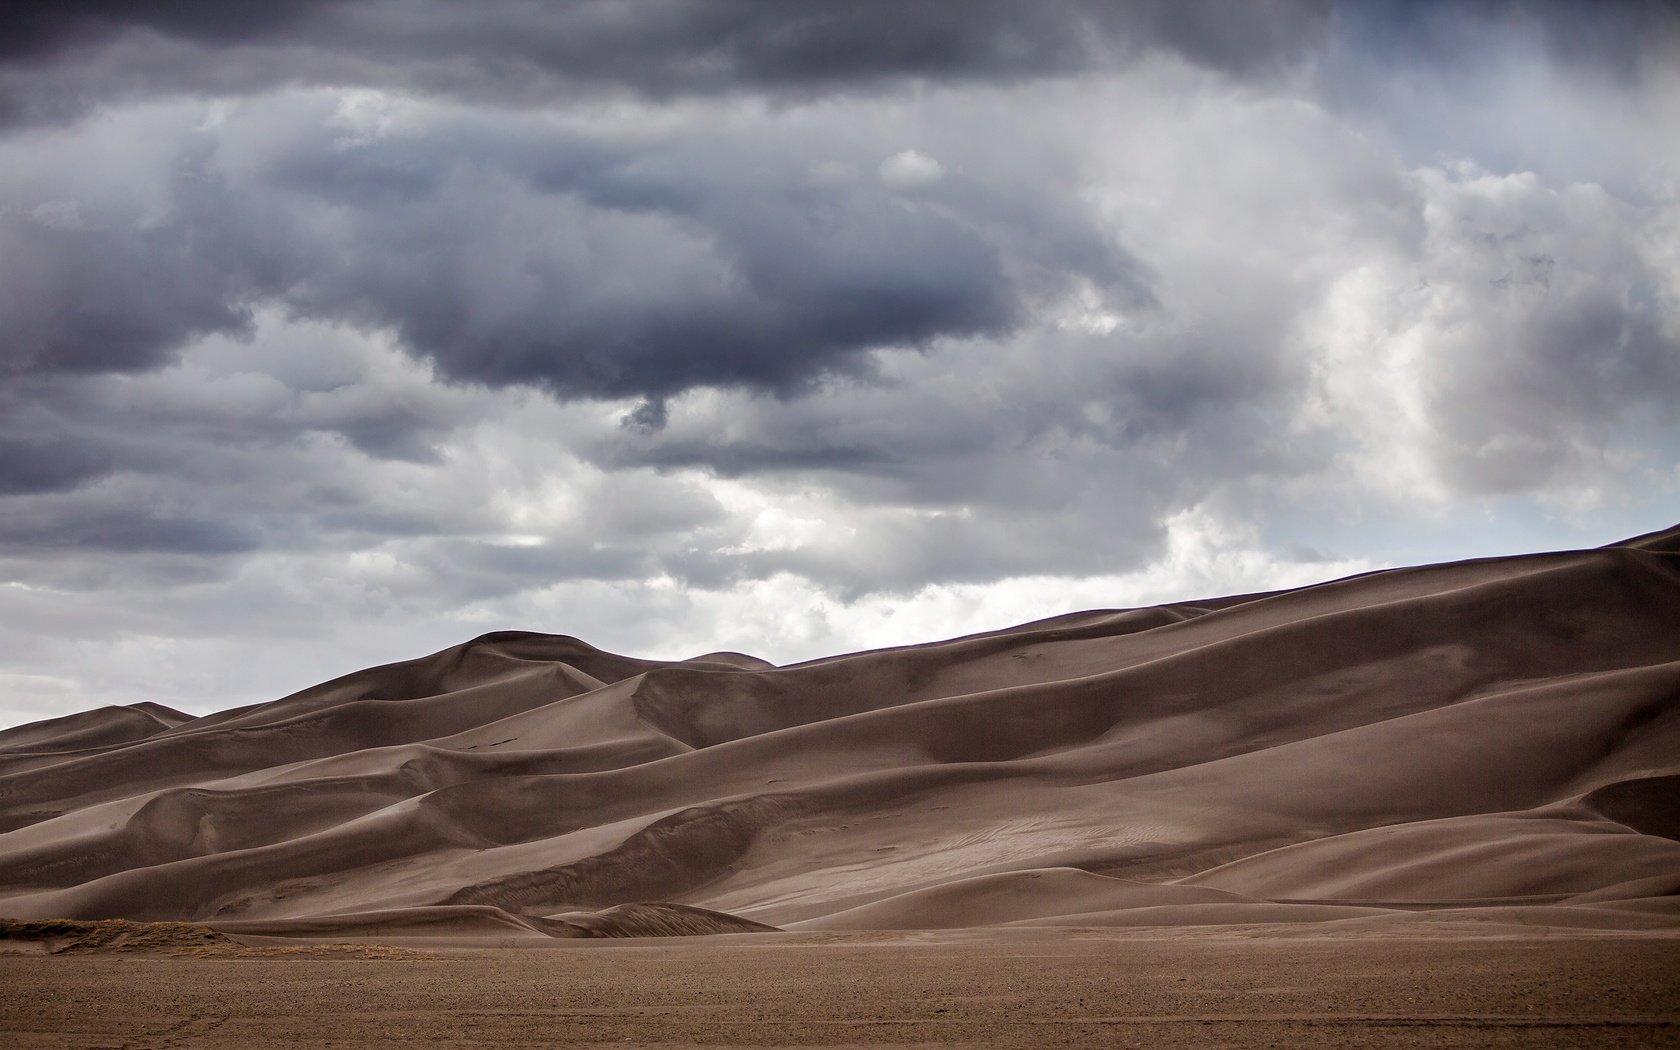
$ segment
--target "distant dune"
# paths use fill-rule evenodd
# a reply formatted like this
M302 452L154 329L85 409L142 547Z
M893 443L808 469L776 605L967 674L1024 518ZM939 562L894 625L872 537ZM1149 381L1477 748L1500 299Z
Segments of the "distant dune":
M672 663L618 657L566 636L498 632L416 660L360 671L276 701L197 718L144 702L0 731L0 917L198 922L241 937L516 939L793 930L895 930L998 926L1170 926L1310 922L1354 927L1445 918L1612 929L1680 928L1680 527L1601 549L1386 571L1286 592L1065 616L983 635L778 667L732 652Z

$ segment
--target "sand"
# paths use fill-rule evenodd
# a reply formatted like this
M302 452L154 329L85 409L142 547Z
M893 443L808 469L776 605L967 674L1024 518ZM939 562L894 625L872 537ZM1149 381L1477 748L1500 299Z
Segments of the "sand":
M1407 936L1296 936L1187 930L1128 936L1109 931L984 931L962 934L786 934L652 941L597 941L526 951L440 951L428 957L170 956L80 956L27 959L0 955L0 1030L25 1047L195 1046L241 1048L464 1046L656 1046L1373 1047L1680 1047L1680 944L1668 937L1481 936L1439 929Z
M749 996L729 973L809 976L811 1018L839 1016L832 1041L815 1027L791 1040L786 1003L748 1025L704 1005L706 1041L875 1042L887 1037L849 1014L848 987L882 1015L936 994L907 991L946 972L979 989L958 1039L976 1040L1019 1009L1041 1019L1031 1042L1092 1038L1062 994L1011 951L1024 945L1104 986L1102 1015L1222 1018L1213 1000L1173 999L1151 967L1265 987L1270 966L1305 968L1279 988L1274 1026L1352 1025L1367 1034L1417 1019L1432 1040L1521 1039L1512 975L1531 949L1583 982L1532 1007L1571 1038L1649 1045L1670 1018L1680 917L1680 527L1597 549L1385 571L1286 592L1077 613L981 635L778 667L739 653L660 663L605 653L574 637L500 631L413 661L360 671L273 702L197 718L144 702L0 731L0 918L190 922L247 950L347 942L448 955L377 976L397 1002L447 972L488 996L472 1016L492 1019L502 981L520 1003L541 978L586 988L666 959L696 996ZM36 953L45 981L142 997L151 973L178 1003L226 981L258 1017L324 959L263 984L261 959L150 961L138 972L85 951L77 963ZM670 1039L688 1013L632 1022L622 1001L593 1021L609 1038ZM204 1020L135 1002L135 1024L183 1024L177 1043ZM941 1040L952 1018L909 1019L889 1041ZM379 1029L346 1007L333 1030L360 1041ZM1490 999L1460 988L1479 957L1489 965ZM472 951L541 948L526 965ZM588 954L660 936L692 943ZM1395 991L1356 990L1365 971L1391 979ZM1155 1041L1193 1040L1175 1020ZM1641 997L1588 1000L1614 986Z

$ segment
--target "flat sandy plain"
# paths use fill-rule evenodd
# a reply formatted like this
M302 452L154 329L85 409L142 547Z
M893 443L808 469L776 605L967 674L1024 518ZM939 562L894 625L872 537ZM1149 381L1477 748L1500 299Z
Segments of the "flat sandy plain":
M0 956L0 1041L17 1047L618 1046L1000 1046L1265 1047L1269 1046L1586 1047L1680 1046L1680 940L1667 936L1443 929L1377 936L1341 936L1294 927L1254 927L1246 930L949 932L936 934L781 934L633 941L575 941L561 947L393 953L369 957L262 952L245 954Z

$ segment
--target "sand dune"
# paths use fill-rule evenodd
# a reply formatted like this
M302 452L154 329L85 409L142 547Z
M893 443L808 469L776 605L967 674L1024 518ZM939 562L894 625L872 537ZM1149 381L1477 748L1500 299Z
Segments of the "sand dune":
M1018 925L1097 926L1413 922L1420 916L1502 916L1566 926L1658 929L1680 921L1680 527L1601 549L1386 571L1296 590L1139 609L1078 613L971 637L777 667L743 654L716 653L677 663L617 657L569 637L503 631L412 661L358 672L269 703L195 719L151 703L93 711L0 732L0 916L200 922L247 937L532 939L755 931L931 929Z

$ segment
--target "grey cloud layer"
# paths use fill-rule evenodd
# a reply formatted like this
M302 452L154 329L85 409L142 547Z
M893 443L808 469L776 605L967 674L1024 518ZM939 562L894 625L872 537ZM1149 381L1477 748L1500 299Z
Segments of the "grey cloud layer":
M656 99L748 92L807 98L824 93L886 89L909 81L959 83L1015 81L1103 69L1160 51L1240 77L1264 77L1326 62L1339 87L1358 90L1353 67L1393 61L1428 66L1444 77L1516 39L1599 75L1629 76L1669 57L1680 38L1680 19L1666 0L1605 0L1589 5L1553 0L1474 3L1446 0L1336 4L1328 0L1133 0L1127 3L1057 0L1026 4L1002 0L832 0L767 4L750 0L592 0L540 5L494 0L465 5L404 0L297 0L263 5L85 0L55 4L13 5L0 19L0 121L53 121L102 103L179 92L239 94L287 85L355 83L498 103L562 103L584 92L629 92Z
M241 92L290 83L361 83L503 102L559 99L580 89L628 90L654 98L760 90L811 94L916 79L968 81L1010 79L1078 72L1159 47L1234 73L1260 72L1288 62L1326 32L1329 6L1320 0L1277 0L1231 5L1211 0L1152 0L1123 4L1060 0L1023 4L1002 0L838 0L768 4L747 0L597 0L541 5L495 0L466 5L398 0L301 0L272 4L82 2L18 6L0 20L0 58L23 64L31 75L0 77L0 116L26 120L51 119L102 99L178 91Z
M1314 110L1206 85L1200 116L1132 114L1112 122L1107 153L1061 173L1018 158L1066 147L1069 130L1156 80L1099 91L1059 128L1029 130L999 97L956 92L911 123L881 122L876 102L775 111L713 103L717 132L639 131L424 104L360 113L332 93L292 93L252 102L205 128L201 108L177 103L139 119L150 151L118 182L79 187L103 124L32 135L13 154L14 205L0 223L21 249L2 256L27 292L7 305L11 331L51 335L7 343L14 403L0 434L15 453L0 482L23 498L4 514L13 549L148 550L229 558L337 535L349 548L380 531L440 538L490 531L416 505L407 524L308 474L389 460L425 470L444 463L454 430L480 419L354 392L367 382L259 338L249 353L269 392L226 414L201 394L149 415L89 398L77 375L154 372L207 331L251 339L253 311L393 334L395 345L454 381L641 402L618 427L586 434L571 448L605 470L691 471L739 479L809 476L860 516L849 538L764 550L675 530L639 553L568 554L586 534L544 536L550 552L454 549L462 571L511 586L498 564L548 565L555 574L660 574L709 585L789 571L858 593L950 580L1132 563L1148 553L1173 509L1314 476L1351 459L1384 468L1384 445L1409 449L1425 479L1463 493L1521 492L1558 484L1635 409L1678 397L1671 279L1648 249L1657 212L1585 186L1558 192L1536 178L1435 170L1408 175ZM266 496L269 448L333 434L352 454L338 467L310 452L281 498ZM1313 330L1338 297L1352 297L1367 331ZM1116 217L1091 185L1117 185L1155 207ZM1009 144L975 146L965 129L998 118L1015 124ZM928 147L919 179L888 178L906 141ZM1172 151L1220 150L1221 163L1188 171Z

